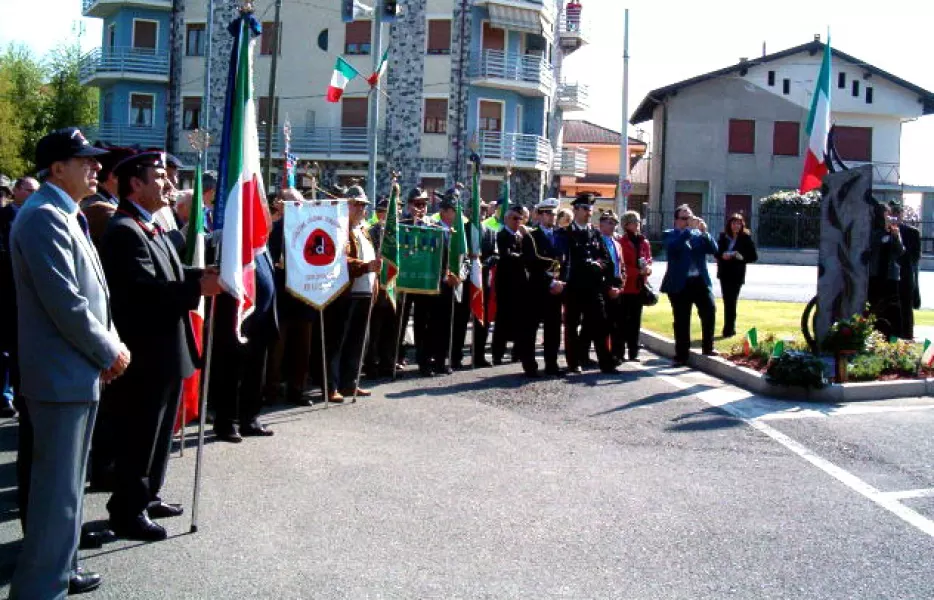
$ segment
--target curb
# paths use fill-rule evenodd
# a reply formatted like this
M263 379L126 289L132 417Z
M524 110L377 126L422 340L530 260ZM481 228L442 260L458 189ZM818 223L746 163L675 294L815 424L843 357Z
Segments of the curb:
M821 389L776 385L768 382L764 375L746 367L739 366L724 358L706 356L692 349L688 363L690 367L730 382L751 392L765 396L830 403L865 401L915 397L934 395L934 378L911 380L833 384ZM651 352L667 358L674 358L674 341L659 334L642 329L640 337L641 343Z

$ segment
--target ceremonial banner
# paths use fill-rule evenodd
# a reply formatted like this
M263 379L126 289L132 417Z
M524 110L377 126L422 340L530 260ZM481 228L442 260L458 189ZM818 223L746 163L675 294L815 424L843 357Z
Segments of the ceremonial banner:
M346 254L349 226L348 208L345 202L319 204L288 202L285 206L284 236L286 287L289 293L317 309L323 308L348 287L350 283Z
M442 264L443 229L432 227L420 227L400 224L398 240L400 267L397 279L397 291L413 294L438 295Z

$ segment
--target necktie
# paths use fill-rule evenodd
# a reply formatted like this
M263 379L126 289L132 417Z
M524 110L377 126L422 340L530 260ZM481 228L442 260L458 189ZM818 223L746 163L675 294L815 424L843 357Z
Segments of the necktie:
M87 219L85 215L79 210L77 214L77 218L82 231L87 239L90 241L91 239L89 228L89 224Z

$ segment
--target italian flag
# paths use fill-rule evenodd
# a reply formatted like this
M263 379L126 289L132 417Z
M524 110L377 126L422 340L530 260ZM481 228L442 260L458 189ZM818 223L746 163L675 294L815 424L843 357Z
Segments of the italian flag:
M482 225L480 219L480 157L474 154L471 158L474 162L471 203L471 233L469 241L470 253L469 294L471 312L477 322L484 326L485 322L483 285L482 276L482 266L480 261Z
M923 366L927 367L931 367L934 363L934 343L929 339L925 339L923 346L923 349L920 361Z
M255 258L264 248L268 237L270 218L265 206L265 195L260 176L260 158L255 109L252 97L252 39L258 32L258 24L250 17L241 17L239 35L232 54L220 158L218 204L215 213L220 219L215 225L215 229L220 231L220 283L237 302L236 322L232 324L240 341L245 342L242 333L242 323L253 311L256 297Z
M202 183L202 168L199 160L195 173L186 244L185 264L203 270L205 266L205 232ZM200 368L183 381L181 410L176 423L176 431L199 416L201 372ZM205 302L202 296L196 310L189 311L190 322L198 354L203 355L203 338L205 311Z
M747 331L744 341L744 355L748 356L752 353L753 349L758 347L757 333L757 329L754 327Z
M376 87L379 81L385 73L388 67L388 62L389 48L387 47L382 56L376 71L367 78L367 81L371 87Z
M327 93L327 101L334 103L339 102L348 83L357 76L360 75L358 71L346 61L342 57L338 57L329 87Z
M828 148L828 137L830 129L831 89L831 49L829 37L825 46L823 58L807 122L806 133L809 140L800 186L800 192L805 193L821 187L823 177L829 172L826 163Z
M462 268L463 258L467 253L467 240L465 230L466 226L463 215L460 202L457 202L454 223L456 227L451 227L448 254L448 262L447 269L458 278L463 277ZM459 283L457 287L454 291L454 296L459 303L462 298L463 285Z
M398 183L394 183L391 188L388 210L385 224L380 242L380 252L383 262L380 277L380 285L384 290L393 307L396 308L396 282L399 271L400 255L398 243L399 230L397 205L400 192Z

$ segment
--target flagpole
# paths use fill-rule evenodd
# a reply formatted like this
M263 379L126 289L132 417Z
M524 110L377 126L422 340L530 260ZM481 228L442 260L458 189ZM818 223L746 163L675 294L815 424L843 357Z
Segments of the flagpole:
M407 300L407 294L402 291L399 302L397 300L397 307L401 307L397 321L396 343L394 351L394 357L392 369L392 381L397 380L397 369L399 362L400 347L403 343L404 333L407 328L407 322L405 310L405 304Z
M208 299L210 303L210 310L206 310L206 316L209 320L208 333L205 347L205 362L202 371L200 385L198 441L197 447L193 488L192 513L190 528L190 533L196 533L198 529L198 518L205 434L207 402L209 391L215 321L214 316L216 305L214 296ZM201 132L193 132L189 137L189 143L198 151L200 164L205 159L210 142L210 134L206 128ZM185 425L184 419L185 411L184 402L182 402L182 449L184 448L185 436L184 437ZM215 266L219 266L220 255L219 244L215 254ZM207 123L206 110L202 116ZM200 189L200 182L196 182L196 189Z
M369 148L368 185L369 196L372 201L376 202L377 186L376 180L377 174L378 134L380 99L380 93L372 93L379 87L371 86L370 103L368 121ZM374 4L373 59L374 73L378 73L382 54L382 28L383 6L382 0L377 0Z
M324 306L317 310L319 314L319 323L321 346L322 374L322 393L325 409L329 408L328 378L327 374L328 366L325 337L324 310ZM320 167L318 163L314 162L311 169L311 198L317 205L319 202L317 197L318 193L318 182L320 171Z
M366 324L364 331L363 345L358 364L354 387L353 402L357 401L362 368L369 340L370 325L374 306L378 300L379 288L380 271L376 275L376 292L372 297L368 309ZM379 243L375 249L377 260L381 260L381 254L383 242L386 236L386 225L384 224L382 233ZM392 171L391 178L391 188L398 185L397 183L398 173ZM394 193L392 189L390 189L390 196ZM397 193L397 198L401 195ZM388 214L387 216L387 225L388 223Z

